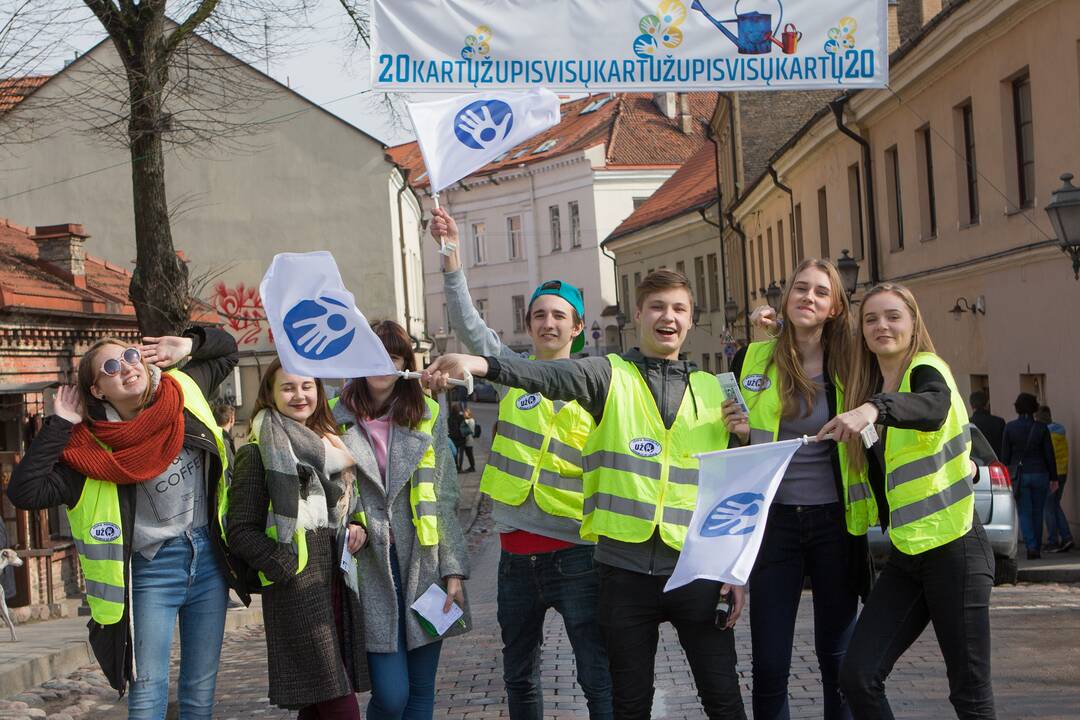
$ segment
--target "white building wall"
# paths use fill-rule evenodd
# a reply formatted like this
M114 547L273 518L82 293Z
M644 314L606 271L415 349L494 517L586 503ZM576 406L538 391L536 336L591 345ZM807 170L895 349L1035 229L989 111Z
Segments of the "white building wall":
M440 203L456 218L462 238L461 257L474 301L483 303L488 325L499 332L505 344L525 350L531 344L526 332L515 330L513 297L521 295L526 305L535 287L545 280L560 279L576 285L585 293L587 344L584 351L593 354L618 349L606 341L617 337L615 317L600 317L604 308L616 303L616 289L611 261L600 250L599 242L633 211L633 197L647 197L672 174L673 170L606 170L593 167L604 160L603 147L498 174L497 181L466 181L468 192L456 186L440 193ZM445 317L441 265L436 244L428 240L424 254L427 295L428 331L431 336L448 329ZM520 260L509 259L506 219L514 214L522 217L523 245ZM472 225L483 222L486 228L486 259L478 263ZM569 203L578 202L581 227L581 247L573 248ZM549 207L558 205L561 230L561 249L553 250ZM599 349L590 334L594 320L602 327ZM447 344L450 351L464 350L453 336ZM425 208L433 207L430 197L424 197Z

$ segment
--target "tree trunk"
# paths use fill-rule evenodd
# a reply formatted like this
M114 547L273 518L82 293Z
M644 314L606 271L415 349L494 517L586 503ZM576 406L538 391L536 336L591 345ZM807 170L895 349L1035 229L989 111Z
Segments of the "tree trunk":
M177 256L173 246L166 194L164 153L161 133L166 129L167 119L162 106L163 89L167 75L165 58L153 57L161 48L161 34L148 33L141 52L136 54L138 67L128 67L131 110L129 128L136 249L136 265L129 289L141 331L148 336L177 335L189 324L190 304L187 267Z

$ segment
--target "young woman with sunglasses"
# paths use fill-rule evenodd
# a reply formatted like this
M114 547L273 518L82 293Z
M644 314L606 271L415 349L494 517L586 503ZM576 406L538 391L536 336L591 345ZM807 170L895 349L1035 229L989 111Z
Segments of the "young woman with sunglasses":
M80 556L91 614L90 643L107 679L122 694L129 689L128 718L163 718L169 700L169 663L174 627L180 618L182 657L177 694L182 718L211 718L231 573L225 564L217 497L224 484L228 461L223 438L206 398L231 371L237 362L236 343L227 332L211 328L193 328L180 337L145 338L142 346L110 337L97 342L80 358L76 387L61 387L55 398L55 414L49 416L13 475L7 494L16 507L37 510L66 504L73 537ZM174 368L185 357L191 358L182 371Z
M989 599L994 577L994 558L986 534L974 513L970 435L965 405L947 364L937 355L912 293L900 284L884 283L873 288L863 297L861 319L862 338L845 400L846 411L821 428L819 438L831 432L838 442L846 442L853 464L867 468L880 519L894 547L861 613L841 668L841 687L856 720L892 719L892 714L883 687L896 661L931 623L944 658L950 687L949 698L959 719L992 720L995 716L990 667ZM874 424L880 439L865 453L859 433Z
M839 688L839 668L855 623L859 598L868 595L872 572L866 536L874 511L864 473L853 471L846 460L846 448L833 442L811 443L798 450L784 476L770 508L764 538L750 578L750 622L753 653L753 715L758 720L785 720L791 716L788 700L788 684L796 619L805 576L812 578L815 646L821 676L823 700L822 717L828 720L843 720L852 716ZM745 442L765 443L815 434L844 407L844 386L848 378L851 337L850 306L837 271L830 262L810 258L798 265L781 303L782 324L771 322L776 313L762 310L760 326L777 327L775 340L753 343L734 358L732 370L740 380L750 416L741 412L732 400L724 404L724 419L729 431Z

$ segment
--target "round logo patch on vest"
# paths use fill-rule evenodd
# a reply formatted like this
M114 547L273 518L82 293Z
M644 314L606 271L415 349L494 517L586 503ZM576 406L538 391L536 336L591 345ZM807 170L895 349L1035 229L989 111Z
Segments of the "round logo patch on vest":
M643 457L653 457L661 453L662 447L658 441L648 438L641 437L631 440L628 445L629 450L636 455Z
M516 401L516 407L521 410L529 410L534 408L541 403L541 395L534 393L532 394L524 395Z
M743 379L742 383L744 388L749 391L755 392L759 392L767 389L771 386L771 382L767 376L762 374L752 374Z
M89 531L90 536L98 541L109 542L117 540L121 534L121 529L117 524L110 522L98 522L93 525Z

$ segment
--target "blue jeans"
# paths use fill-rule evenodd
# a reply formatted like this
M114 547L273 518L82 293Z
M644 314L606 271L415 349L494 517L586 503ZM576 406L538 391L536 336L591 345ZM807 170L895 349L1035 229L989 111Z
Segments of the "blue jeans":
M1061 507L1060 503L1064 488L1064 483L1059 483L1058 490L1048 494L1045 509L1048 543L1053 544L1060 544L1073 541L1067 518Z
M805 576L810 575L813 597L815 648L821 674L824 720L850 720L851 714L839 691L839 668L855 625L858 597L849 580L849 543L844 526L844 509L841 503L809 506L775 505L771 507L761 548L749 580L750 598L749 609L752 645L753 713L755 720L786 720L790 717L788 687L796 618Z
M1044 510L1049 492L1049 473L1035 473L1024 471L1021 475L1019 498L1019 517L1022 535L1026 546L1029 551L1039 551L1042 543Z
M168 705L170 656L175 624L179 616L181 652L178 692L180 715L185 720L211 718L228 600L228 589L223 571L211 543L208 529L204 527L166 541L151 562L138 553L132 553L132 608L134 624L136 679L131 683L127 716L132 720L162 720Z
M431 720L434 712L436 674L441 650L441 640L411 650L407 650L406 626L405 622L406 612L414 612L405 603L396 548L391 546L390 551L391 571L397 593L398 609L398 636L397 651L390 653L368 653L369 672L372 685L371 696L366 713L367 720Z
M553 552L529 555L502 553L499 568L497 615L503 642L504 681L507 692L509 716L514 720L541 720L544 716L540 671L544 621L548 609L552 608L561 615L574 653L579 683L586 697L590 718L605 720L613 718L611 681L607 655L597 620L599 581L593 561L594 546L582 545Z

